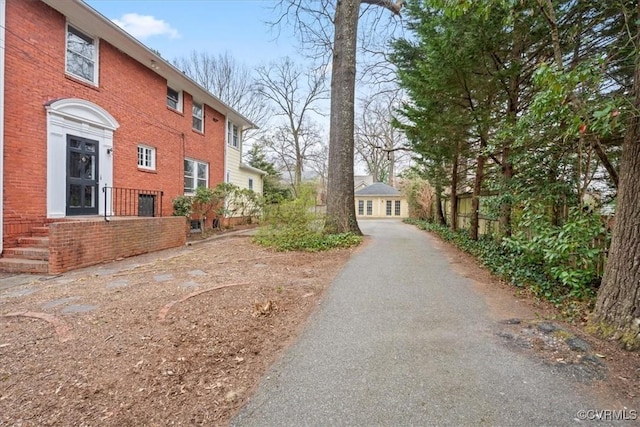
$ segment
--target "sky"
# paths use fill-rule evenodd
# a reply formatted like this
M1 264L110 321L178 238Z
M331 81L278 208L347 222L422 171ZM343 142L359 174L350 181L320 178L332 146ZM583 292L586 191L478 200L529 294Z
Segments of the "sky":
M164 59L170 62L179 57L187 56L191 51L206 52L214 55L229 52L233 58L251 68L274 61L286 56L292 57L296 61L301 57L298 49L299 43L291 28L285 24L276 29L268 23L277 20L278 14L274 7L277 2L273 0L84 0L87 4L118 25L148 47L158 51ZM313 117L328 134L328 115ZM326 101L319 107L327 113L330 104ZM362 166L357 166L357 173L363 174Z
M147 46L159 51L165 60L171 61L175 58L188 55L192 50L203 51L214 54L230 52L233 57L251 67L276 60L281 57L297 55L296 49L297 41L291 34L279 34L267 23L276 19L276 13L272 8L276 1L264 0L84 0L87 4L120 26Z

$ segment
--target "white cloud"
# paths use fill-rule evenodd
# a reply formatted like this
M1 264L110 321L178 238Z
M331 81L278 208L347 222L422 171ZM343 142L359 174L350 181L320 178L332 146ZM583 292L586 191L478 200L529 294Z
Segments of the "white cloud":
M113 19L113 22L120 27L136 38L143 39L159 35L166 35L172 38L179 38L180 34L166 22L149 15L141 15L134 13L128 13L117 19Z

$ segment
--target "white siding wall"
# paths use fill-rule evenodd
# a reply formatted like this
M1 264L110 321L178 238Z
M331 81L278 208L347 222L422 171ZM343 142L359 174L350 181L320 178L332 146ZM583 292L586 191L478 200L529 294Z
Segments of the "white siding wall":
M226 181L228 176L228 182L237 186L243 189L249 189L249 178L253 179L253 191L259 195L263 195L263 180L261 175L244 169L240 169L241 159L241 150L228 145L226 146L225 167L225 179Z
M241 154L240 150L228 145L227 144L226 151L226 169L228 173L229 178L229 182L238 186L242 188L247 188L247 183L243 183L243 171L240 170Z
M405 197L381 196L355 196L355 200L356 216L359 218L404 218L408 217L408 204ZM395 215L395 201L400 201L401 212L399 216ZM391 207L392 211L390 216L386 214L386 204L387 200L391 201ZM372 215L367 215L367 201L372 201ZM359 201L363 201L364 207L364 211L363 215L360 215L358 209L359 205Z

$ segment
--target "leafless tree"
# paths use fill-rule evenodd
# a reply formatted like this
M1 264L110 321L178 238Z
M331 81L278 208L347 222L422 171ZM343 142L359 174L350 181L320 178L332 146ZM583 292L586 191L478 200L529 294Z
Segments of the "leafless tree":
M354 191L354 123L356 68L356 50L358 34L358 24L361 14L361 4L380 6L398 16L404 1L378 0L283 0L279 2L285 11L285 15L291 20L303 42L310 43L317 56L331 57L332 63L330 128L329 147L329 170L327 202L328 230L334 232L350 231L360 233L355 214Z
M258 67L259 95L269 102L273 109L275 116L279 116L281 120L273 140L278 144L271 144L272 150L276 147L285 152L279 153L279 157L293 159L293 185L296 192L302 180L302 174L306 157L312 148L317 144L319 139L317 126L313 123L313 115L322 115L320 108L320 101L327 99L326 80L325 73L312 68L304 69L296 64L289 58L283 58L279 61L271 63L267 66Z
M407 151L403 150L406 140L403 133L392 126L394 111L398 104L397 99L399 95L397 89L395 92L387 91L366 97L361 103L356 120L355 139L355 145L356 153L366 166L368 173L372 175L374 182L388 181L389 185L394 185L398 164L407 158Z
M315 147L308 157L309 169L315 173L318 186L317 190L318 194L318 202L323 205L326 204L326 197L328 174L328 144L323 141Z
M216 55L205 52L192 51L188 55L174 60L174 65L225 103L246 117L260 128L264 126L269 116L269 106L262 97L258 96L260 88L252 71L248 66L239 62L228 52ZM245 133L245 138L250 134ZM255 132L251 135L256 136Z

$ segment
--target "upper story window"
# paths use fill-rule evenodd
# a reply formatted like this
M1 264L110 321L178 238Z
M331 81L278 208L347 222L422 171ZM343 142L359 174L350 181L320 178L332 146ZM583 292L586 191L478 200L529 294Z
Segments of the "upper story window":
M252 191L254 190L254 182L252 178L249 178L248 183L248 189Z
M182 111L182 93L179 91L172 88L168 86L167 89L167 106L173 109L178 111Z
M83 33L70 25L67 25L66 50L66 72L76 77L80 78L96 85L98 84L98 74L97 72L98 66L97 56L98 58L97 40Z
M208 164L206 163L188 159L184 159L184 194L190 194L194 193L198 187L208 187Z
M192 125L193 129L200 132L204 132L203 125L204 110L202 104L193 101L192 116Z
M138 151L138 167L142 169L152 170L156 170L156 152L155 148L147 146L142 145L138 145L137 149Z
M229 145L235 148L239 148L240 140L239 130L238 126L234 124L230 121L228 121L228 129L227 141L228 145Z

